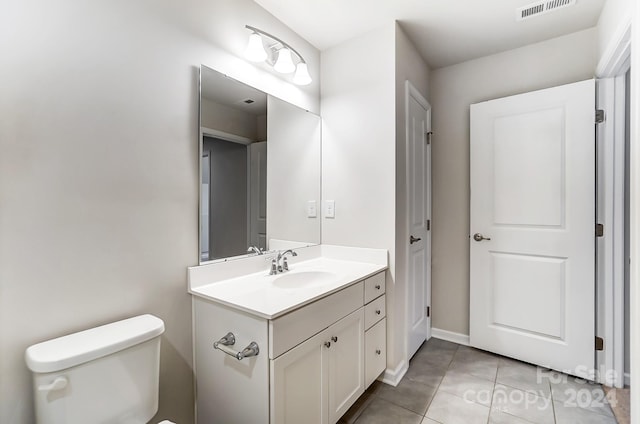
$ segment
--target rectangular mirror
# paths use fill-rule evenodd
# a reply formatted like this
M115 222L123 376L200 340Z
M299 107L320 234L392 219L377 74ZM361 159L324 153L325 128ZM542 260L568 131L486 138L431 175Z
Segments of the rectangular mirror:
M245 257L252 246L263 251L268 250L301 247L320 243L320 200L321 122L320 117L233 79L203 65L200 72L200 134L201 170L200 193L200 262Z

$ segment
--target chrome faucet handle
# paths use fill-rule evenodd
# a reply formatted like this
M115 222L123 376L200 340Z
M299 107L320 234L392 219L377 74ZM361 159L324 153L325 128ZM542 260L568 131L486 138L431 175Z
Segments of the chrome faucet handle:
M274 275L278 274L279 269L278 264L278 262L276 258L273 258L271 261L271 266L270 270L269 275Z
M287 271L289 270L288 265L287 259L288 258L284 257L282 259L282 269L283 271Z

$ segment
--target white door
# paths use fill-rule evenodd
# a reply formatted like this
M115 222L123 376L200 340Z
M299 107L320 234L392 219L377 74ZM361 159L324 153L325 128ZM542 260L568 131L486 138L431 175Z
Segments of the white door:
M408 244L407 307L407 314L409 335L408 340L408 358L412 357L421 345L430 335L430 319L427 313L427 308L430 304L431 252L430 224L431 214L431 151L430 138L431 124L430 119L431 107L415 88L407 80L406 85L406 99L407 121L406 125L407 141L406 149L407 177L407 207L409 230Z
M470 217L470 342L472 346L586 378L594 365L594 322L595 188L595 141L594 137L595 81L582 82L471 105Z
M257 247L261 249L266 249L266 192L267 156L267 142L257 142L249 145L249 215L249 245Z

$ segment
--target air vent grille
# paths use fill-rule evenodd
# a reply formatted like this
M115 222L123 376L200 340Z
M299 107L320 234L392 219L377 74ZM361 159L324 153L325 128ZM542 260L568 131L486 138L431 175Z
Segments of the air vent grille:
M547 0L545 1L541 1L516 9L516 20L520 21L545 14L561 8L576 5L576 0Z

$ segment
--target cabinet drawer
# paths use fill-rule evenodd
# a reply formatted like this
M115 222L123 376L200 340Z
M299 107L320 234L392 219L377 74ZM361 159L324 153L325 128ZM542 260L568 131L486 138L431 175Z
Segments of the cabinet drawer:
M383 271L366 279L364 283L365 285L364 303L366 304L381 295L385 293L385 272Z
M363 306L363 281L351 286L273 320L269 321L269 358L273 359L336 322L359 308Z
M365 387L369 387L386 368L386 318L384 318L371 328L365 332Z
M384 295L379 297L365 306L365 329L368 329L380 320L386 316L386 295Z

